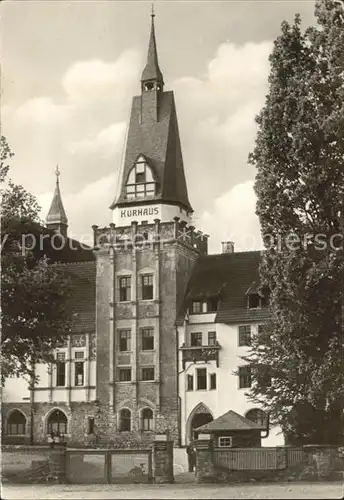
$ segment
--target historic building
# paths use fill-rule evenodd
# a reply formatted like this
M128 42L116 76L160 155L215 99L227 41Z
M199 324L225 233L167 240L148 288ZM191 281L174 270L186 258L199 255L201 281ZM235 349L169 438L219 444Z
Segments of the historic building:
M249 401L246 394L252 383L250 368L242 358L248 351L252 337L262 329L269 316L267 297L260 292L258 270L261 254L257 251L235 253L233 242L224 242L221 254L204 256L199 258L193 270L177 320L179 355L179 383L181 399L181 443L185 446L193 437L194 429L220 417L230 409L266 427L266 415ZM269 429L268 433L262 432L262 446L272 446L283 444L284 440L278 429ZM240 427L232 430L240 431Z
M121 184L112 206L113 222L106 228L94 227L94 249L84 249L67 235L68 221L62 202L58 173L55 192L47 220L48 230L65 238L66 244L62 250L51 253L52 259L67 267L74 287L73 299L70 305L73 315L73 333L56 354L56 363L51 366L37 365L38 382L32 391L28 390L27 382L19 378L7 380L3 393L3 434L5 442L26 442L45 443L51 430L63 433L69 442L77 445L113 443L120 446L148 444L156 432L169 432L177 445L184 445L191 439L193 429L231 410L255 419L263 417L256 412L246 413L252 409L244 393L250 382L249 370L240 358L254 330L262 327L268 316L268 305L258 291L259 252L235 253L232 243L227 245L223 254L207 255L207 236L192 225L192 208L188 196L173 92L164 90L164 79L158 62L153 13L146 67L142 72L140 94L133 98L124 162L121 168Z

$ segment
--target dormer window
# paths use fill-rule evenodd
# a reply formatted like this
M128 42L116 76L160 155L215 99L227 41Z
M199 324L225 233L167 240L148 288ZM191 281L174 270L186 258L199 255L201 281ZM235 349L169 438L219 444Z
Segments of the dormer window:
M156 187L156 183L154 179L152 170L149 166L144 156L140 155L137 160L134 166L130 171L126 185L126 195L128 199L141 198L150 197L155 195Z
M248 307L251 309L255 308L259 308L260 306L260 301L261 297L257 294L250 294L248 297Z
M202 302L200 301L193 301L192 304L192 314L198 314L202 312Z
M217 310L217 299L215 298L211 298L207 300L196 300L192 301L191 314L198 314L216 312Z
M265 307L268 305L267 291L266 290L262 291L259 286L257 286L255 282L249 288L246 293L247 299L247 307L250 309L255 309Z

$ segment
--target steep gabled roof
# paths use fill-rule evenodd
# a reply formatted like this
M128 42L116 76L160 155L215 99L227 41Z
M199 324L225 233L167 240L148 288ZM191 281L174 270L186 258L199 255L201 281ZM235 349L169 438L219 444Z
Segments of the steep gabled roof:
M59 176L60 174L58 168L56 170L56 184L52 202L47 216L46 221L47 225L50 224L63 224L67 225L68 221L66 213L63 205L62 198L59 185Z
M261 252L257 251L228 253L204 256L199 258L195 266L188 284L182 307L178 314L177 325L182 324L190 301L212 296L219 298L219 304L215 322L224 323L241 322L264 321L269 318L269 308L267 307L252 309L247 308L247 297L246 293L249 288L255 281L257 287L260 281L259 274L259 266L261 258Z
M250 420L231 410L230 410L216 419L194 430L204 432L231 431L237 431L260 430L265 430L266 428Z
M122 178L121 191L118 198L111 207L127 205L131 203L137 204L138 199L130 200L126 199L125 183L130 171L133 167L137 158L141 154L146 157L158 181L156 196L149 198L149 202L162 202L181 205L189 211L193 211L188 196L177 118L174 96L172 91L160 92L159 99L158 121L141 122L141 102L142 96L135 96L133 100L126 149Z

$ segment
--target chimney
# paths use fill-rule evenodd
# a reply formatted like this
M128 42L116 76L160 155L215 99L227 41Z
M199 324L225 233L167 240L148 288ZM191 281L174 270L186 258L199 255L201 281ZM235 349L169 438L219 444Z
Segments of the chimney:
M222 242L222 253L234 253L234 242L230 241L224 241L226 242Z

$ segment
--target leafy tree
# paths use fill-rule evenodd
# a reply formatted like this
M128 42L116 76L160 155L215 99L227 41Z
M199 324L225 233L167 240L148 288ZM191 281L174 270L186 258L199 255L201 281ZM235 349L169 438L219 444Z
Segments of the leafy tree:
M257 118L258 128L255 148L249 160L257 169L255 188L257 196L257 214L260 220L265 250L260 272L262 285L269 287L272 318L266 328L269 339L265 344L259 335L254 339L247 361L251 363L254 379L250 397L270 413L271 422L281 425L289 441L295 443L334 443L343 441L343 389L344 385L343 326L342 306L343 302L344 264L343 239L344 223L344 2L328 0L318 0L315 10L317 25L302 32L300 16L296 16L293 25L283 22L281 35L276 39L270 59L269 93L264 106ZM260 376L263 365L271 368L272 384L266 384L266 379Z
M1 304L2 308L1 317L2 322L1 353L2 382L9 376L16 375L34 377L34 363L52 361L52 351L63 342L70 329L70 319L67 305L70 292L68 278L58 264L50 264L42 251L40 236L46 231L41 222L38 215L40 209L34 196L29 193L21 186L15 184L7 178L9 168L8 161L13 154L5 138L1 136L1 160L0 169L2 205L1 209L2 223L1 266Z

